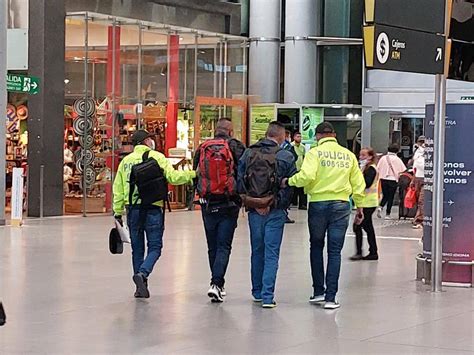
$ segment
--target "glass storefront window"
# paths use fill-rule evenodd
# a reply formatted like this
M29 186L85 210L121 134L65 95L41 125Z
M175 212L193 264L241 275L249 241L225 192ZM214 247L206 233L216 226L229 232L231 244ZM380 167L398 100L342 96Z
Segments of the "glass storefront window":
M65 184L65 213L85 213L111 211L112 181L121 157L132 150L131 137L136 129L143 128L156 133L157 149L164 152L165 144L166 121L171 102L178 107L178 126L177 147L185 151L194 148L194 127L196 98L239 98L246 93L246 40L239 37L200 32L192 29L179 28L89 13L81 15L67 16L66 22L65 129L65 149L71 152L74 160L65 167L70 177ZM209 124L225 115L233 118L239 135L245 130L244 104L228 102L203 108ZM177 55L169 55L177 51Z

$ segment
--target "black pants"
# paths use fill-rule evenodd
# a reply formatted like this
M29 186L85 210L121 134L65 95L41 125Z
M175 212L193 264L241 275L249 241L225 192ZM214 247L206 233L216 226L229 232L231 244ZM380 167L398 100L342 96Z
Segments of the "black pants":
M202 214L206 235L208 247L208 255L210 268L212 277L210 282L221 288L224 286L225 280L225 275L228 265L232 247L232 243L237 223L239 211L238 207L233 208L222 209L216 212L210 213L202 210Z
M381 179L382 192L383 196L381 203L381 207L385 207L386 204L387 206L386 214L389 215L391 214L391 210L393 205L394 197L397 190L398 184L396 181L391 180L387 180Z
M294 193L292 203L293 205L297 205L299 208L306 207L307 207L307 196L304 192L304 188L300 187L302 188L294 188Z
M377 255L378 252L374 227L373 225L372 216L376 209L375 207L371 208L364 208L363 210L364 214L364 218L363 222L359 225L353 224L353 230L356 236L356 251L357 255L362 255L362 229L367 233L367 238L369 246L369 254L373 255Z

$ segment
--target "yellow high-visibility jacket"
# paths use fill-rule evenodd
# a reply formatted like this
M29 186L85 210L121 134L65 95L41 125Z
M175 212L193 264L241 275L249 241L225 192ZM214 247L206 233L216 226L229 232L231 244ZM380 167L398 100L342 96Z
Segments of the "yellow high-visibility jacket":
M311 149L305 156L302 167L300 172L291 177L288 182L289 186L304 187L305 191L309 196L310 202L333 201L349 201L351 194L356 205L359 206L362 202L364 198L365 182L357 160L355 156L352 152L338 144L336 138L324 138L319 141L317 146Z
M113 210L115 215L120 215L123 213L124 209L129 203L129 195L130 187L129 182L131 170L134 165L142 162L143 155L146 151L150 151L149 157L155 159L160 167L163 171L168 183L174 185L180 185L191 182L196 175L194 171L181 171L175 170L171 164L162 153L155 151L144 145L136 145L134 151L125 157L120 164L113 185ZM163 201L159 201L153 204L159 206L163 206ZM135 188L134 194L135 198L138 194ZM140 200L136 203L139 204Z

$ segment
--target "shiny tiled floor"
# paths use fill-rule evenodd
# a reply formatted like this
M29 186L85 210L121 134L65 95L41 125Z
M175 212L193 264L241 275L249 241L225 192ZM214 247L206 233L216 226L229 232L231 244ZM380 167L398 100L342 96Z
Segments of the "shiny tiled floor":
M107 247L107 234L112 222L107 217L67 218L28 222L22 229L0 228L0 299L4 302L8 315L8 324L0 329L0 353L85 354L149 353L158 354L182 353L187 354L279 353L286 354L306 353L321 354L447 354L474 352L474 306L472 289L449 288L442 294L430 294L427 287L414 281L416 256L420 247L417 241L420 232L411 230L408 223L377 221L381 259L377 262L350 263L347 258L353 251L354 238L349 237L345 247L339 298L343 308L335 311L325 311L306 302L311 292L308 253L308 237L305 213L291 212L298 222L286 228L277 287L278 308L271 310L264 310L251 302L249 278L249 243L247 223L244 217L240 221L227 278L227 301L219 305L209 303L206 294L209 278L205 242L199 212L174 212L168 215L164 252L150 281L152 297L146 301L134 299L130 271L129 249L121 256L109 255Z

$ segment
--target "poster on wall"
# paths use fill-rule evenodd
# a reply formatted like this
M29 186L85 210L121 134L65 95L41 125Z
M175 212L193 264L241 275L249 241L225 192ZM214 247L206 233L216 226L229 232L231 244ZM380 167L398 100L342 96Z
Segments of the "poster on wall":
M250 144L254 144L264 137L269 123L276 119L275 114L275 109L274 105L255 105L251 107L250 128Z
M474 104L460 104L448 104L446 108L446 142L444 172L444 193L443 242L443 259L451 261L472 261L474 257L474 220L472 216L472 203L474 199L474 156L472 152L472 147L468 144L458 144L454 142L468 142L472 140L472 133L474 129ZM432 206L434 131L434 105L427 105L426 109L425 128L426 141L425 154L425 188L423 251L425 257L431 257ZM448 264L443 266L443 282L471 284L471 267Z
M302 142L305 144L313 144L315 141L315 132L317 125L323 122L324 118L324 108L304 107L302 109L301 129L302 137Z

